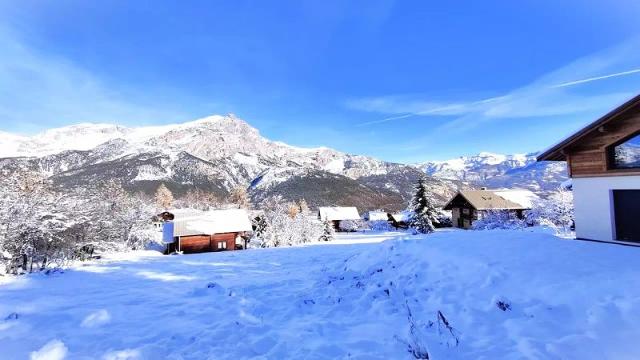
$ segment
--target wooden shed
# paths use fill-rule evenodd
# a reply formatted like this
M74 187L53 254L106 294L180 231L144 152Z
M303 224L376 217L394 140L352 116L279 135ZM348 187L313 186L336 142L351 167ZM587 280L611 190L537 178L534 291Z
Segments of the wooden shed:
M574 197L576 237L580 239L640 243L640 221L638 221L640 212L640 94L631 99L552 147L538 156L538 161L566 161L572 182L572 188Z
M166 253L181 252L186 254L193 253L223 251L229 251L245 247L237 242L243 235L252 231L252 225L247 212L241 209L227 209L225 210L199 211L193 210L181 210L170 212L171 216L165 214L164 218L171 219L165 221L163 227L163 237L168 244Z

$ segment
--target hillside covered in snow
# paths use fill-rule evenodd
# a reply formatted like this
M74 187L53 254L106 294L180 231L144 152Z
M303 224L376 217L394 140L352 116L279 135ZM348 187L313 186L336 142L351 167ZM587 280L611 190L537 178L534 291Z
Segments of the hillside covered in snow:
M476 186L491 188L522 188L534 191L547 191L557 189L561 183L568 179L566 164L562 162L536 162L536 153L530 154L521 154L507 155L484 152L474 156L462 157L444 161L434 161L417 164L427 175L442 179L458 180L468 182Z
M49 130L32 137L22 137L4 133L0 134L0 172L8 176L19 171L34 171L45 175L61 188L87 187L105 181L116 180L132 191L151 193L163 182L178 196L190 190L197 189L213 193L222 198L238 187L248 188L253 201L258 202L272 195L281 195L287 200L306 199L311 206L328 205L355 205L363 209L385 208L396 211L405 207L413 184L421 174L417 167L381 161L370 157L347 154L328 148L301 148L266 139L253 127L233 115L210 117L182 124L133 128L104 124L82 124ZM459 185L458 181L430 178L430 186L443 202Z

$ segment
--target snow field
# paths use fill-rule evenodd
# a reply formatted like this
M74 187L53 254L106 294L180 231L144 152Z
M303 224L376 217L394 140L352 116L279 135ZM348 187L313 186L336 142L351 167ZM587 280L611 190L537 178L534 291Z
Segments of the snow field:
M336 241L306 246L178 256L160 256L150 252L123 254L49 275L37 274L0 283L0 347L7 358L97 359L286 359L410 359L427 351L432 359L640 359L640 346L634 340L640 333L640 277L639 248L566 240L542 233L519 231L451 231L417 236L400 233L375 233L339 235Z

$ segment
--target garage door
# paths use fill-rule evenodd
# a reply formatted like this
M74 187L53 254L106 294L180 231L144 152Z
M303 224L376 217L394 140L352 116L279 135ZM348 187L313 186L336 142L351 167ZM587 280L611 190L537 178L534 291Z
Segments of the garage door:
M640 242L640 190L614 190L613 193L616 239L620 241L627 241Z

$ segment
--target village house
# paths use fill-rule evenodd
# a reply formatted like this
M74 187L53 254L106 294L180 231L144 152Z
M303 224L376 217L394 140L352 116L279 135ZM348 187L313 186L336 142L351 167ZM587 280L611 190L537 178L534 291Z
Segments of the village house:
M351 220L356 221L361 219L356 207L318 207L318 216L321 221L330 221L336 231L340 231L340 222L342 221Z
M613 242L640 242L640 94L537 156L537 161L566 161L574 195L576 237L580 239Z
M478 190L461 190L455 194L443 208L443 210L450 210L452 214L452 227L468 229L472 227L474 221L482 218L487 211L504 211L514 213L517 217L522 218L525 210L531 209L533 200L538 197L530 191L526 190L488 190L484 188Z
M239 248L247 248L243 236L252 231L252 225L246 210L236 209L201 211L189 209L178 209L178 210L163 212L157 216L163 221L163 240L167 245L166 253L181 252L186 254L193 253L235 250Z
M412 211L405 210L400 212L388 214L388 220L391 225L396 229L408 229L413 213Z

